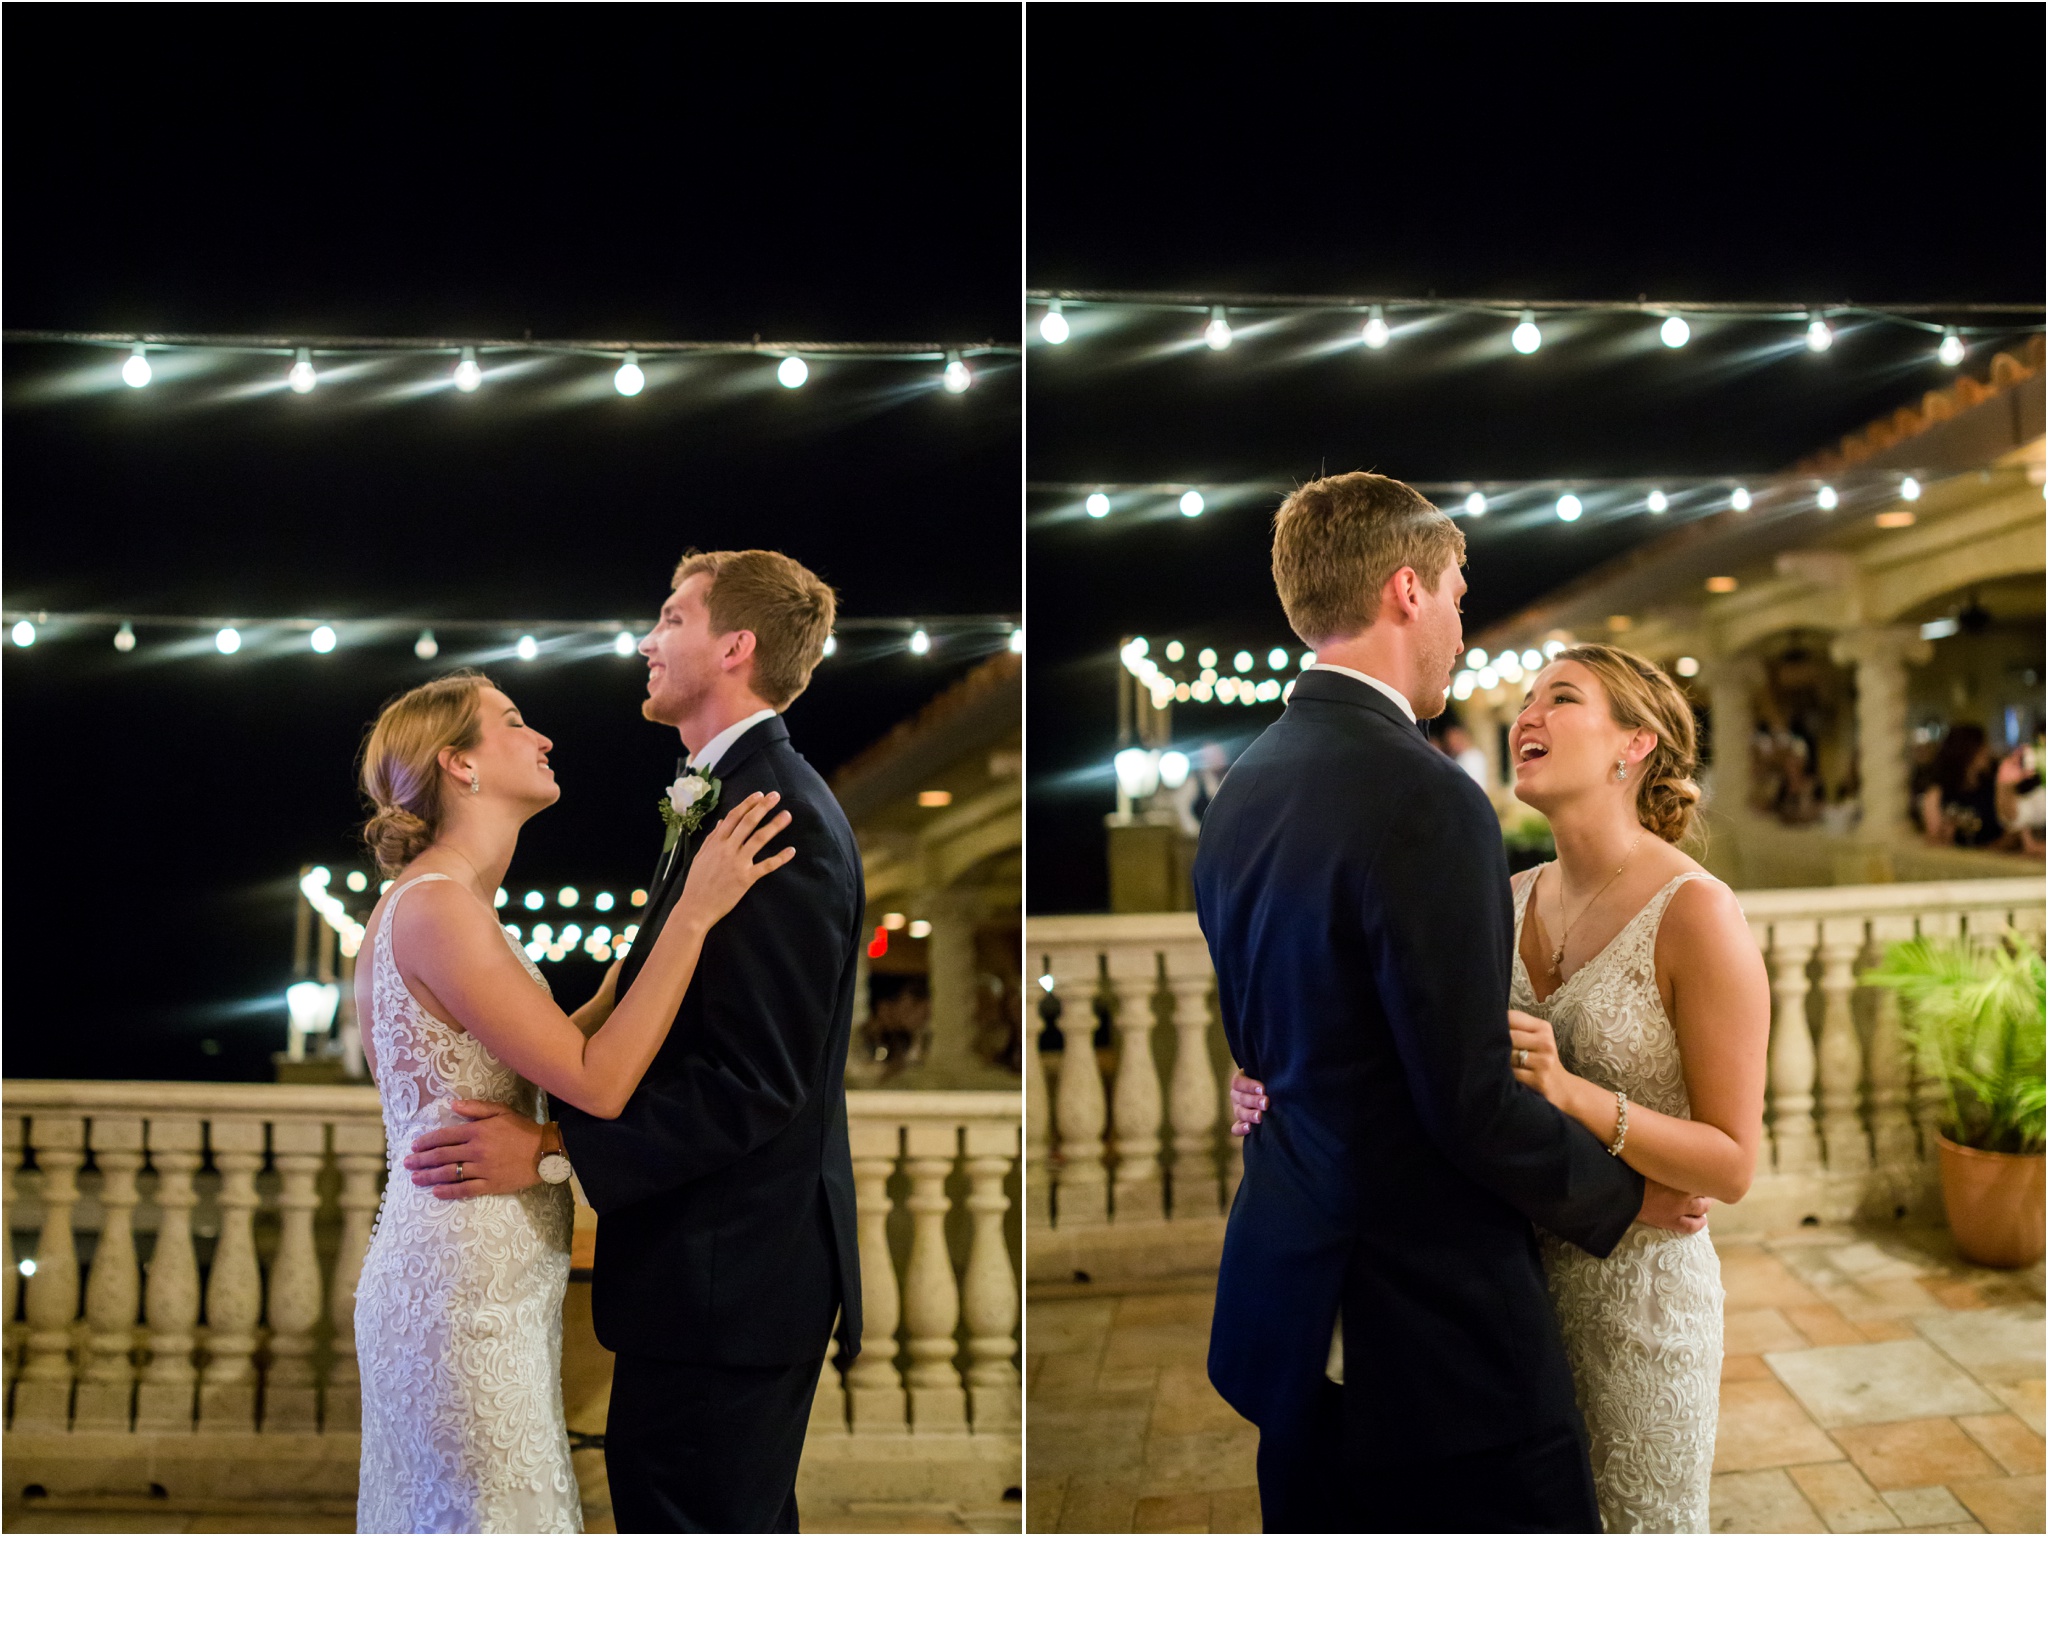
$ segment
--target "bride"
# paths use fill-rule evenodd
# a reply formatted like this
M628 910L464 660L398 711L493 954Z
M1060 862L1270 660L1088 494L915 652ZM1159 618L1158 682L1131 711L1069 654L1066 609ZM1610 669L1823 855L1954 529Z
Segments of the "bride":
M770 813L775 794L751 795L705 836L691 861L681 897L626 997L615 1004L616 963L595 1000L568 1017L492 907L524 823L560 798L547 758L551 744L485 676L465 670L413 689L384 708L363 751L361 786L376 809L363 834L389 884L364 930L371 956L356 968L356 999L383 1111L390 1173L398 1176L417 1135L464 1118L467 1104L499 1103L545 1122L548 1094L605 1119L620 1113L674 1020L709 931L758 880L791 859L794 849L758 856L790 816ZM577 1532L582 1522L561 1402L561 1308L568 1272L572 1211L564 1157L561 1180L507 1195L464 1197L464 1189L388 1185L357 1288L355 1326L362 1395L359 1532ZM544 1125L542 1155L560 1153L559 1132Z
M1513 877L1516 941L1508 1013L1514 1073L1647 1178L1684 1192L1733 1203L1748 1191L1761 1141L1770 1004L1767 972L1732 893L1679 849L1698 799L1696 730L1690 704L1662 669L1611 646L1568 647L1539 674L1509 736L1517 797L1550 819L1558 860ZM1540 1234L1548 1282L1571 1364L1605 1531L1706 1532L1723 1338L1719 1263L1707 1232L1686 1235L1636 1222L1604 1260ZM1264 1089L1240 1076L1232 1084L1234 1134L1261 1121Z

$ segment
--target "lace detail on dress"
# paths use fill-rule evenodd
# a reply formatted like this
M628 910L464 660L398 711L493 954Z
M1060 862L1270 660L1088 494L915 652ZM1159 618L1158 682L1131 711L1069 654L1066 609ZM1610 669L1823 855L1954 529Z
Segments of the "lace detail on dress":
M1723 1345L1721 1284L1716 1254L1706 1231L1688 1237L1636 1222L1605 1261L1539 1232L1549 1285L1571 1363L1606 1532L1706 1532ZM1662 1114L1690 1118L1682 1061L1655 979L1655 945L1663 914L1683 882L1713 877L1695 870L1670 880L1619 933L1544 1001L1538 1001L1520 954L1522 926L1535 874L1516 893L1511 1005L1550 1022L1566 1069Z
M518 1194L446 1202L411 1184L401 1163L418 1134L456 1120L448 1104L462 1098L502 1103L544 1120L545 1099L469 1034L436 1019L408 991L391 954L393 923L403 896L422 881L449 878L425 873L390 893L372 950L370 1027L387 1142L388 1183L357 1288L355 1326L362 1399L358 1532L578 1532L581 1527L580 1499L570 1460L561 1394L561 1310L567 1280L573 1205L568 1186L538 1185ZM514 951L537 984L548 985L514 941Z

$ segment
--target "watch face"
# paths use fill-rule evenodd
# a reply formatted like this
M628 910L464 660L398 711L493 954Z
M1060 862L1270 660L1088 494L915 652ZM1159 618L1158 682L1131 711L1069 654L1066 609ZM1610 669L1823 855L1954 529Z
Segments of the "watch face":
M561 1184L569 1179L572 1169L570 1162L567 1157L559 1153L552 1153L542 1158L537 1166L540 1177L545 1182L551 1184Z

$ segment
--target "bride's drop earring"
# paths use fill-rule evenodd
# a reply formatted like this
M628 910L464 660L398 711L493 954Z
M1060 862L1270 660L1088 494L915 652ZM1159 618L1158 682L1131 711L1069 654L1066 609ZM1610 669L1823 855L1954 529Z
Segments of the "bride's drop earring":
M1617 759L1614 777L1615 782L1625 782L1627 777L1627 762L1625 757Z
M480 794L480 784L478 776L473 769L470 781L470 787L473 794Z

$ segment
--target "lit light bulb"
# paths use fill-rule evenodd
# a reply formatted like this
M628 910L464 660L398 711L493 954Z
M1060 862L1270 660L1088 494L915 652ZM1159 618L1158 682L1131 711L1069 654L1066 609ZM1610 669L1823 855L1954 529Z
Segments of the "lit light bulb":
M1838 504L1838 496L1836 491L1832 486L1823 485L1817 495L1817 505L1824 510L1834 510Z
M317 382L316 372L310 358L310 349L298 348L295 361L288 372L288 385L293 392L303 395L313 391Z
M1215 649L1206 647L1197 654L1198 663L1206 670L1215 667L1218 661L1218 655Z
M1181 495L1179 501L1179 509L1183 516L1191 518L1200 516L1206 507L1203 497L1197 490L1188 490Z
M26 648L33 645L36 639L35 627L31 621L24 619L16 623L11 629L10 637L16 647Z
M1730 507L1739 512L1746 512L1751 508L1752 498L1748 490L1743 487L1737 487L1730 497Z
M529 910L537 910L543 907L544 901L544 895L536 890L530 890L524 894L522 901L525 908Z
M473 347L464 347L454 373L454 383L457 389L465 393L473 393L479 386L482 379L482 372Z
M1542 345L1542 334L1533 317L1533 313L1525 311L1511 335L1511 343L1517 352L1526 355L1534 354Z
M1226 350L1232 344L1233 334L1222 307L1212 308L1210 319L1203 333L1203 338L1207 346L1214 351Z
M1304 670L1312 666L1315 662L1315 654L1311 651L1303 653L1299 659L1299 667Z
M631 633L622 631L616 634L613 641L613 650L616 655L622 657L630 657L635 653L637 645Z
M1112 508L1108 494L1098 491L1088 494L1085 503L1085 510L1091 518L1100 519L1106 517Z
M1009 635L1008 642L1009 651L1021 654L1024 648L1024 633L1020 626L1012 630Z
M829 658L836 654L837 648L836 634L828 634L824 642L822 650L822 657Z
M1684 318L1674 314L1665 319L1659 330L1659 338L1666 347L1674 350L1684 347L1690 339L1690 326Z
M1560 495L1554 505L1557 517L1566 522L1578 521L1583 512L1583 505L1577 496L1570 493Z
M924 629L920 628L913 631L908 642L909 651L914 655L922 657L929 653L931 646L931 639Z
M1676 661L1674 668L1679 677L1692 678L1699 674L1701 667L1698 659L1690 656L1681 656Z
M1460 701L1469 699L1476 685L1476 675L1472 671L1460 672L1454 680L1452 687L1453 697Z
M1370 349L1377 350L1387 345L1392 333L1384 318L1382 308L1376 304L1371 307L1368 319L1362 328L1361 337L1363 344Z
M1069 338L1071 331L1069 322L1063 315L1061 301L1054 299L1040 322L1039 328L1041 336L1046 343L1054 345L1064 344Z
M1647 507L1652 513L1663 514L1668 508L1668 497L1660 490L1652 490L1647 500Z
M609 892L599 892L593 900L593 906L602 913L611 910L614 904L614 895Z
M1902 480L1900 486L1900 497L1909 501L1917 500L1921 495L1923 489L1917 479L1909 475Z
M147 386L152 379L153 371L145 355L144 347L138 343L122 366L122 378L129 387L139 389Z
M133 650L136 645L136 637L132 624L124 621L113 638L113 644L117 651L125 653Z
M1546 659L1554 658L1565 650L1566 644L1554 638L1545 642L1542 649L1542 654Z
M1965 345L1954 328L1945 331L1937 350L1937 357L1940 363L1951 368L1959 366L1965 358Z
M1185 656L1185 646L1179 640L1170 640L1166 647L1165 656L1170 661L1179 661Z
M311 633L310 644L314 652L323 654L333 652L337 644L337 635L331 626L323 624L319 626Z
M942 374L942 384L947 392L954 395L963 394L972 386L974 379L971 369L956 353L949 357Z
M1469 648L1466 654L1466 662L1467 668L1476 671L1483 669L1487 664L1489 656L1488 651L1481 647Z
M1534 649L1524 650L1520 657L1521 663L1525 672L1533 674L1541 669L1543 661L1542 655Z
M1805 343L1809 351L1819 353L1827 351L1832 345L1835 337L1833 331L1823 318L1815 314L1809 321L1805 334Z
M1275 647L1268 653L1268 665L1271 670L1280 671L1287 668L1289 657L1287 650L1280 647Z
M233 655L241 645L241 634L231 626L218 631L215 638L215 646L222 655Z
M1485 494L1475 491L1466 497L1463 509L1467 515L1473 517L1481 517L1487 513L1488 503Z
M520 636L515 646L516 656L523 661L533 661L538 655L538 645L536 639L529 634Z
M580 894L577 888L570 886L565 886L558 892L558 903L564 907L576 907L580 900ZM565 934L575 931L575 927L565 928Z
M1241 674L1250 671L1253 667L1254 662L1253 655L1248 651L1240 650L1233 658L1233 668Z
M423 629L414 645L414 651L417 657L423 660L432 660L438 654L438 644L431 629Z
M809 373L808 366L801 357L789 356L782 359L777 368L777 380L785 389L794 390L801 387L806 383Z
M619 395L630 397L639 394L645 385L645 376L637 361L636 352L629 350L614 377L614 386Z
M350 872L346 878L346 885L350 891L359 892L366 890L368 883L367 875L363 871L357 870ZM503 894L501 890L499 896L501 902Z

